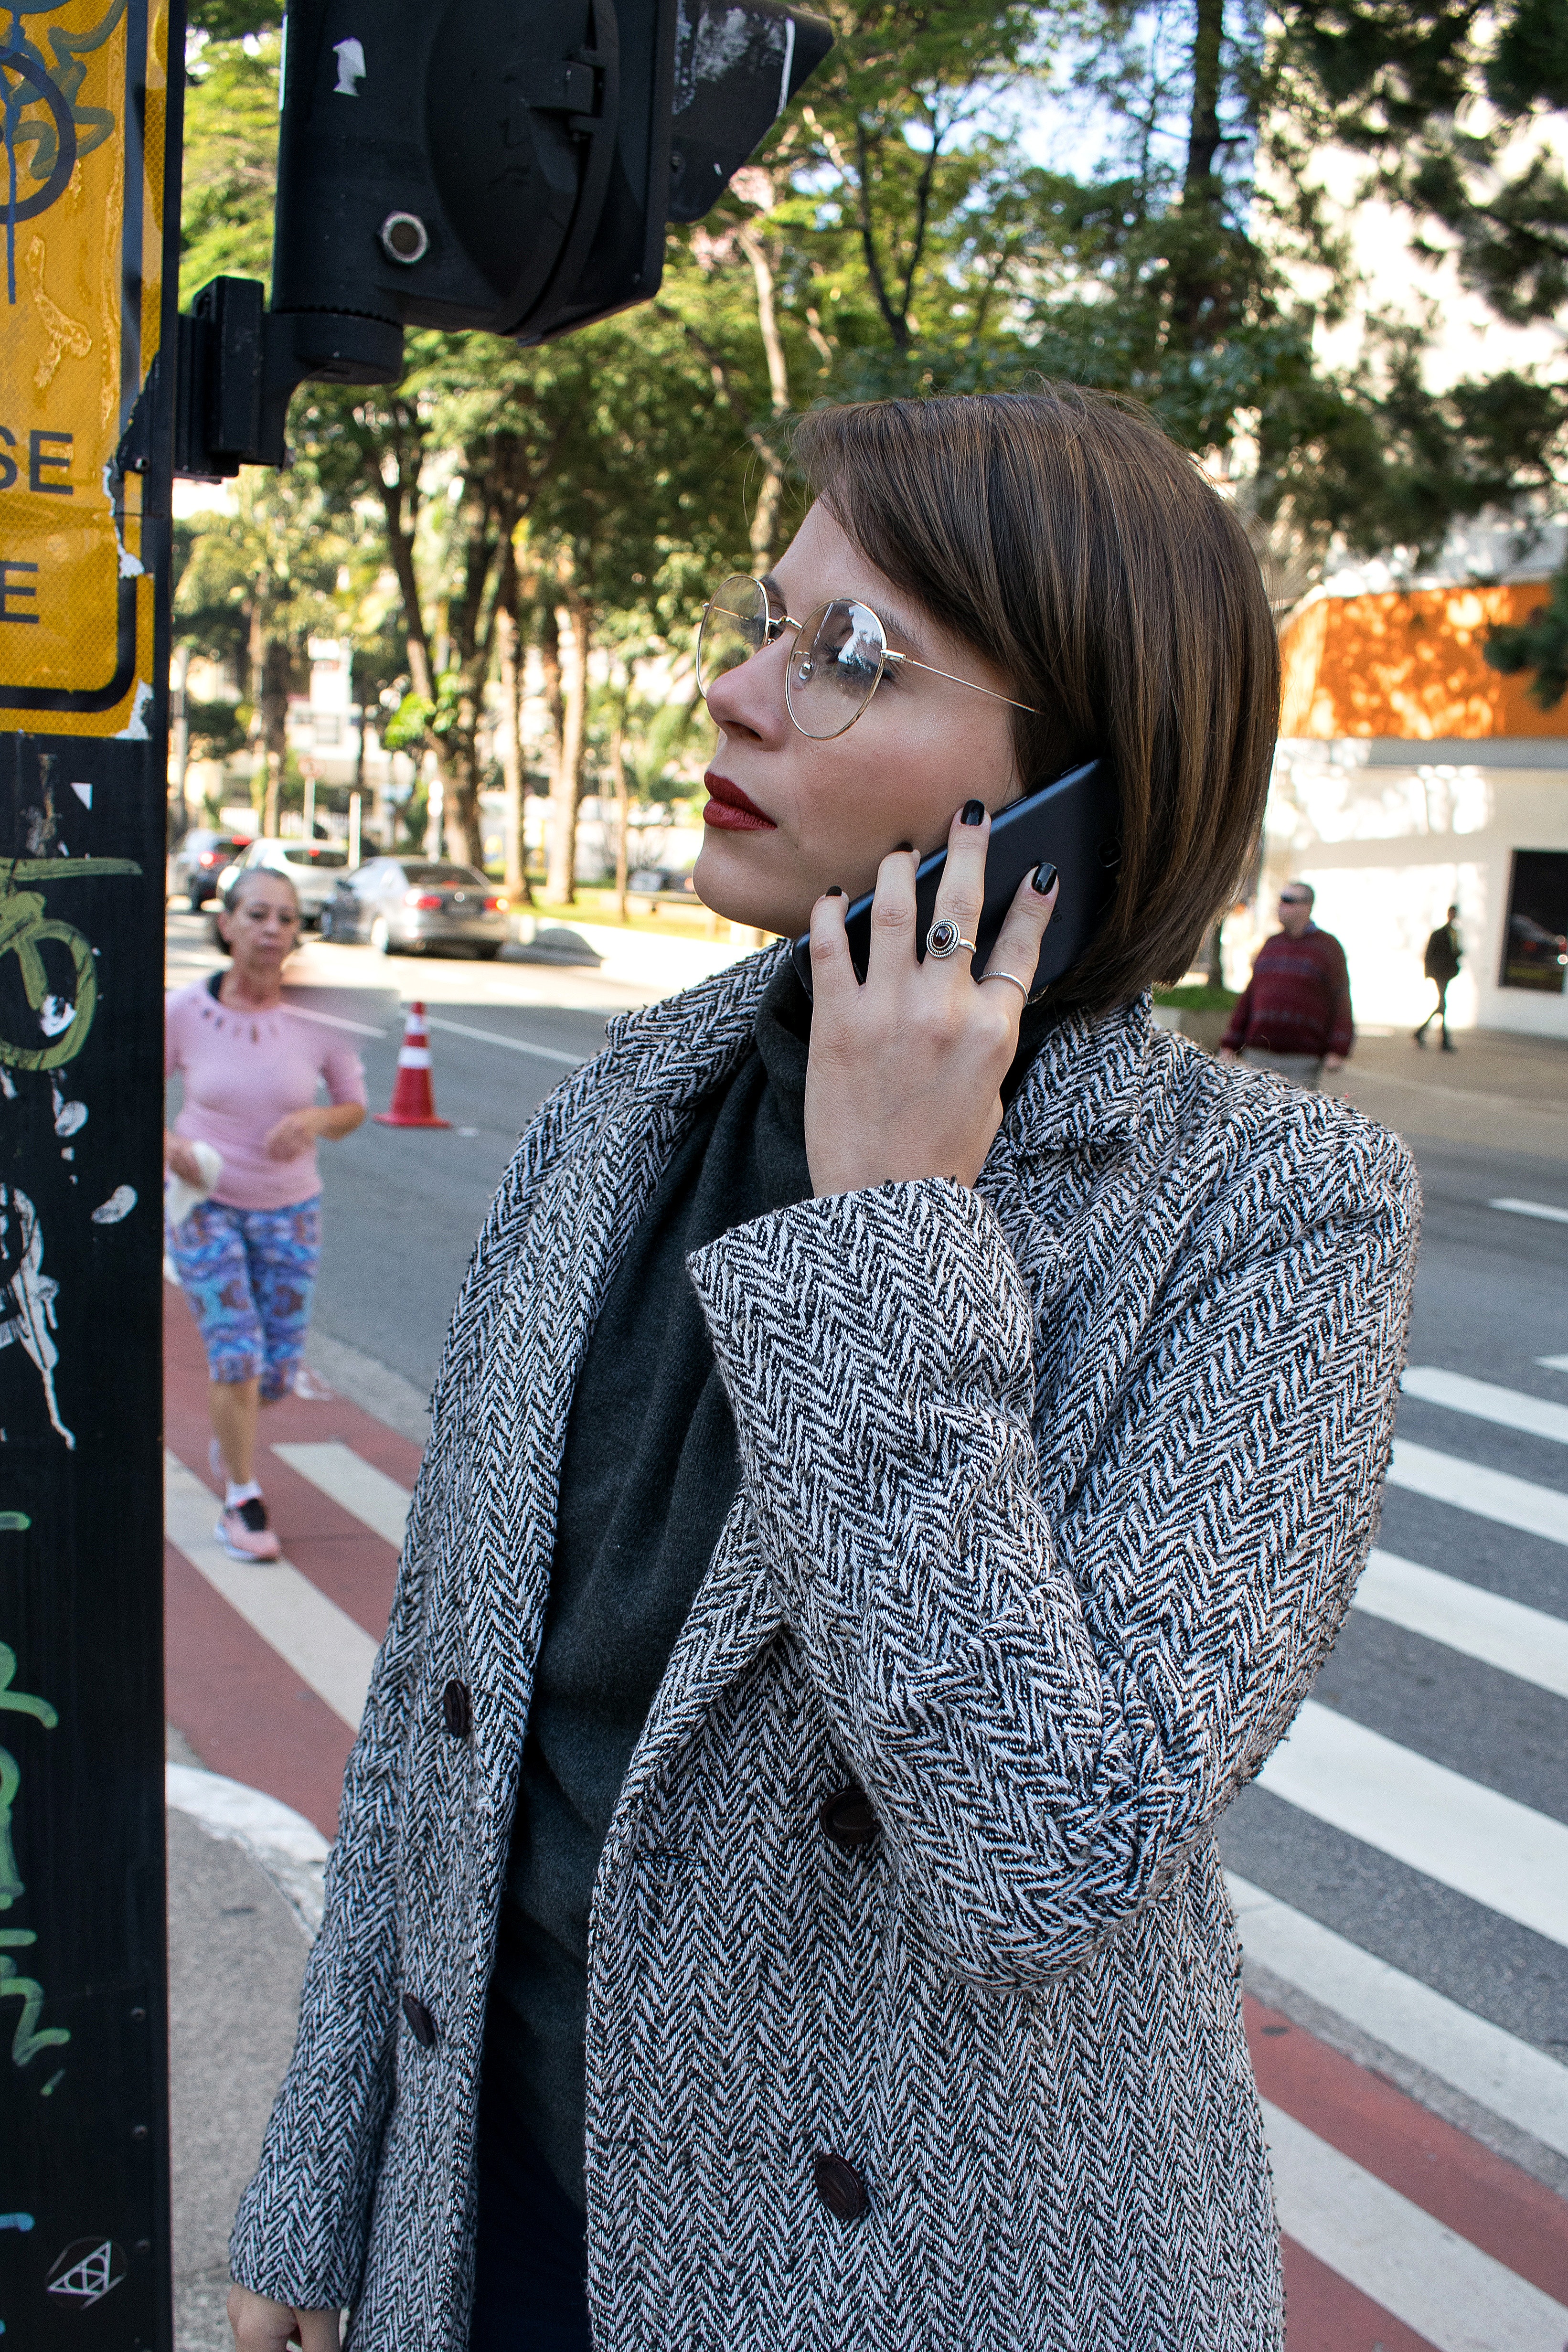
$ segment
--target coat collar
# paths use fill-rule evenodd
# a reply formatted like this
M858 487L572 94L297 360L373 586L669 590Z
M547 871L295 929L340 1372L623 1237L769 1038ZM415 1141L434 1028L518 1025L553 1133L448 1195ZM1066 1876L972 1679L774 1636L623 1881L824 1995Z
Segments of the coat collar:
M1137 1129L1150 1080L1154 1031L1149 995L1101 1015L1072 1013L1047 1036L1004 1122L1003 1136L1019 1157L1108 1139ZM637 1090L669 1102L696 1097L727 1076L749 1045L760 1002L791 948L783 940L688 991L609 1022L606 1035L610 1048L633 1057L632 1080Z

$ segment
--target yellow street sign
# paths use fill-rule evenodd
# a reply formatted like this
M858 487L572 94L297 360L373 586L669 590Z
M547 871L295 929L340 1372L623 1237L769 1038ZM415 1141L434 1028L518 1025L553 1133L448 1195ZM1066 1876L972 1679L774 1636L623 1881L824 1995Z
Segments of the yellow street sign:
M153 674L153 582L142 570L141 474L115 463L158 351L163 272L163 190L168 69L168 0L0 0L0 729L69 736L143 736Z

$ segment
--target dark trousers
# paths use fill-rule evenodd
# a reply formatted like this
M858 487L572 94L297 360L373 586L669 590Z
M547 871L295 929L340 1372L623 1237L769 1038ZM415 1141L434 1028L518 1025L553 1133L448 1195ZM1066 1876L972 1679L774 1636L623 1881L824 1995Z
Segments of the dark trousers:
M1434 979L1433 983L1436 990L1436 1003L1419 1027L1416 1034L1422 1035L1435 1019L1439 1022L1442 1039L1447 1044L1448 1036L1446 1009L1447 993L1452 981Z
M592 2352L586 2295L585 2221L521 2128L493 2102L484 2109L480 2130L476 2292L468 2352Z

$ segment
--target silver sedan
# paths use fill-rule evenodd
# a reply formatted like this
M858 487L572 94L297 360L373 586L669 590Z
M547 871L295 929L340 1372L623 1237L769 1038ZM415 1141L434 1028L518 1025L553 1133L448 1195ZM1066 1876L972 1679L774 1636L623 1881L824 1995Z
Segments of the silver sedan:
M382 953L441 951L464 947L482 960L493 960L510 935L510 903L505 894L472 866L414 856L378 856L338 878L336 889L322 908L321 925L323 939L347 943L366 940Z

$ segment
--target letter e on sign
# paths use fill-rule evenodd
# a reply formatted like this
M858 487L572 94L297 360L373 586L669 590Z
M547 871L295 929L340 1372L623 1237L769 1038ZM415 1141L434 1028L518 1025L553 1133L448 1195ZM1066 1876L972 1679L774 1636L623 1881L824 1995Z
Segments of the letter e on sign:
M142 477L115 462L156 355L162 303L163 202L169 26L167 0L93 14L78 0L33 0L23 13L0 9L0 86L5 92L4 202L0 219L0 730L115 736L132 727L153 673L152 580L143 570Z

